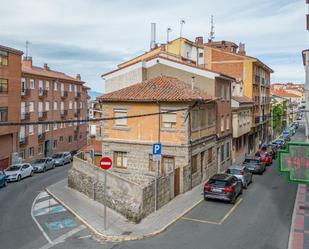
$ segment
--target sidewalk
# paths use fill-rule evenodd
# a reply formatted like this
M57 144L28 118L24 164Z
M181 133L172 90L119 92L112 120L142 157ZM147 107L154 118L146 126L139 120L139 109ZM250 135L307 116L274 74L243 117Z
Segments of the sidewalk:
M297 195L296 197L293 215L293 218L291 226L290 235L289 249L304 249L309 248L309 186L302 184L301 183L298 187Z
M190 191L176 197L171 201L156 212L149 215L138 224L129 221L124 217L111 209L107 208L107 230L104 232L104 220L103 213L104 205L101 204L74 190L67 187L67 179L50 186L45 190L77 217L83 223L96 234L99 238L110 241L138 240L147 237L153 236L162 232L203 200L202 191L202 183Z

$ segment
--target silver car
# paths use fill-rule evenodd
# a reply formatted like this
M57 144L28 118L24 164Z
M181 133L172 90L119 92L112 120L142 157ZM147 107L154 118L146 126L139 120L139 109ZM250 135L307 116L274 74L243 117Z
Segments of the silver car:
M21 163L23 164L18 164L12 165L4 171L5 174L8 182L15 181L19 181L24 178L29 176L33 176L34 173L33 168L29 163Z
M45 172L47 170L56 168L55 167L55 161L51 158L47 157L47 158L38 159L31 163L32 167L33 165L34 172Z
M233 175L239 179L240 180L241 180L243 187L244 188L246 189L251 182L252 184L253 178L252 173L245 167L247 166L241 165L233 165L235 166L230 166L226 171L227 174Z
M72 156L70 152L61 152L63 153L58 153L53 155L52 157L54 161L56 166L62 166L66 164L66 163L70 163L72 160Z

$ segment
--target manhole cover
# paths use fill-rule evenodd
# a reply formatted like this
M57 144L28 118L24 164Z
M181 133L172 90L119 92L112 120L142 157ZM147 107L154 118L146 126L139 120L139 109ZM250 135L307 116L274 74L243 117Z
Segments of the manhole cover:
M305 206L301 205L300 207L299 205L299 209L308 210L309 210L309 206Z
M121 234L123 235L129 235L133 232L131 231L126 231Z

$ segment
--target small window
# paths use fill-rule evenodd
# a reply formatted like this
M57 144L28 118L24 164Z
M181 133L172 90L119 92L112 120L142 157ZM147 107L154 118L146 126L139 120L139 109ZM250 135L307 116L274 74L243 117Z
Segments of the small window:
M53 130L57 130L57 123L54 123L53 126Z
M6 106L5 108L1 107L0 108L0 122L4 122L8 121L8 109Z
M8 91L8 80L6 79L0 79L0 93L7 93Z
M7 66L8 64L8 53L9 52L0 50L0 65L3 66Z
M162 114L162 128L166 128L175 129L176 127L177 114L175 113L166 113Z
M25 159L25 150L21 150L20 152L19 150L19 157L23 159Z
M208 151L208 164L212 163L213 159L213 148L209 148Z
M221 119L221 132L225 131L224 130L224 116L222 116Z
M45 102L45 111L49 111L49 102L47 102L49 101Z
M35 89L35 83L34 79L30 79L30 89Z
M226 145L226 157L229 158L230 156L230 143L229 141Z
M222 145L221 148L221 162L224 161L224 145Z
M72 84L69 84L69 92L72 92Z
M38 154L42 154L43 152L43 144L39 144L38 150Z
M193 175L196 171L197 173L197 155L195 155L191 157L192 173Z
M201 125L200 123L201 128L207 127L206 126L206 118L207 114L206 109L202 109L201 112Z
M221 85L221 100L224 101L225 99L225 90L224 87L225 89L224 85Z
M29 135L33 135L34 133L34 126L33 125L29 125Z
M54 110L57 110L57 101L54 101Z
M199 53L199 57L202 58L204 54L203 53Z
M210 127L214 125L215 120L214 109L208 109L208 127Z
M45 84L45 88L46 90L50 90L49 81L46 81Z
M72 143L72 136L69 136L68 141L70 143Z
M53 147L54 149L57 148L57 144L58 144L57 140L54 140L53 143Z
M54 91L57 91L58 87L57 86L57 81L54 81Z
M114 121L114 125L117 126L126 126L127 124L127 119L123 117L126 117L127 115L127 110L114 110L114 117L117 118L121 118L119 119L115 119Z
M34 112L34 102L29 102L29 112Z
M45 124L45 132L49 131L49 124Z
M226 130L229 130L230 128L230 117L231 116L227 115L226 120Z
M30 147L29 150L29 157L33 157L34 155L34 147ZM28 167L25 167L25 165L22 167L26 168Z
M115 151L114 154L114 162L116 167L119 168L127 168L127 152L119 152Z
M230 88L228 85L226 88L226 100L229 101L230 99Z
M193 130L198 128L198 110L193 110L192 113L192 128Z
M71 101L69 101L69 109L72 110L73 106L73 102Z

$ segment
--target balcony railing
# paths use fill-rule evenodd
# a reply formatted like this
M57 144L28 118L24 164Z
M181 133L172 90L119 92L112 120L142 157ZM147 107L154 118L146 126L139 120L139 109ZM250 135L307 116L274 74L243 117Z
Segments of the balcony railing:
M21 90L21 95L23 98L28 97L31 95L31 90L29 89L25 89L25 88Z
M67 116L68 112L67 110L61 110L61 118L65 118Z
M61 98L67 98L68 96L68 92L66 91L61 91Z
M81 92L75 92L75 99L79 99L81 96Z
M38 117L39 121L42 121L46 119L47 117L47 112L46 111L44 112L40 112L38 113Z
M20 119L22 120L20 121L25 121L30 119L30 113L21 113Z
M19 144L20 146L24 146L28 144L28 137L24 136L25 137L20 137L19 140Z
M38 90L38 96L42 98L45 97L49 96L48 95L48 91L41 88Z
M45 133L40 133L42 134L38 134L38 141L43 142L41 141L45 141L45 137L46 137Z

